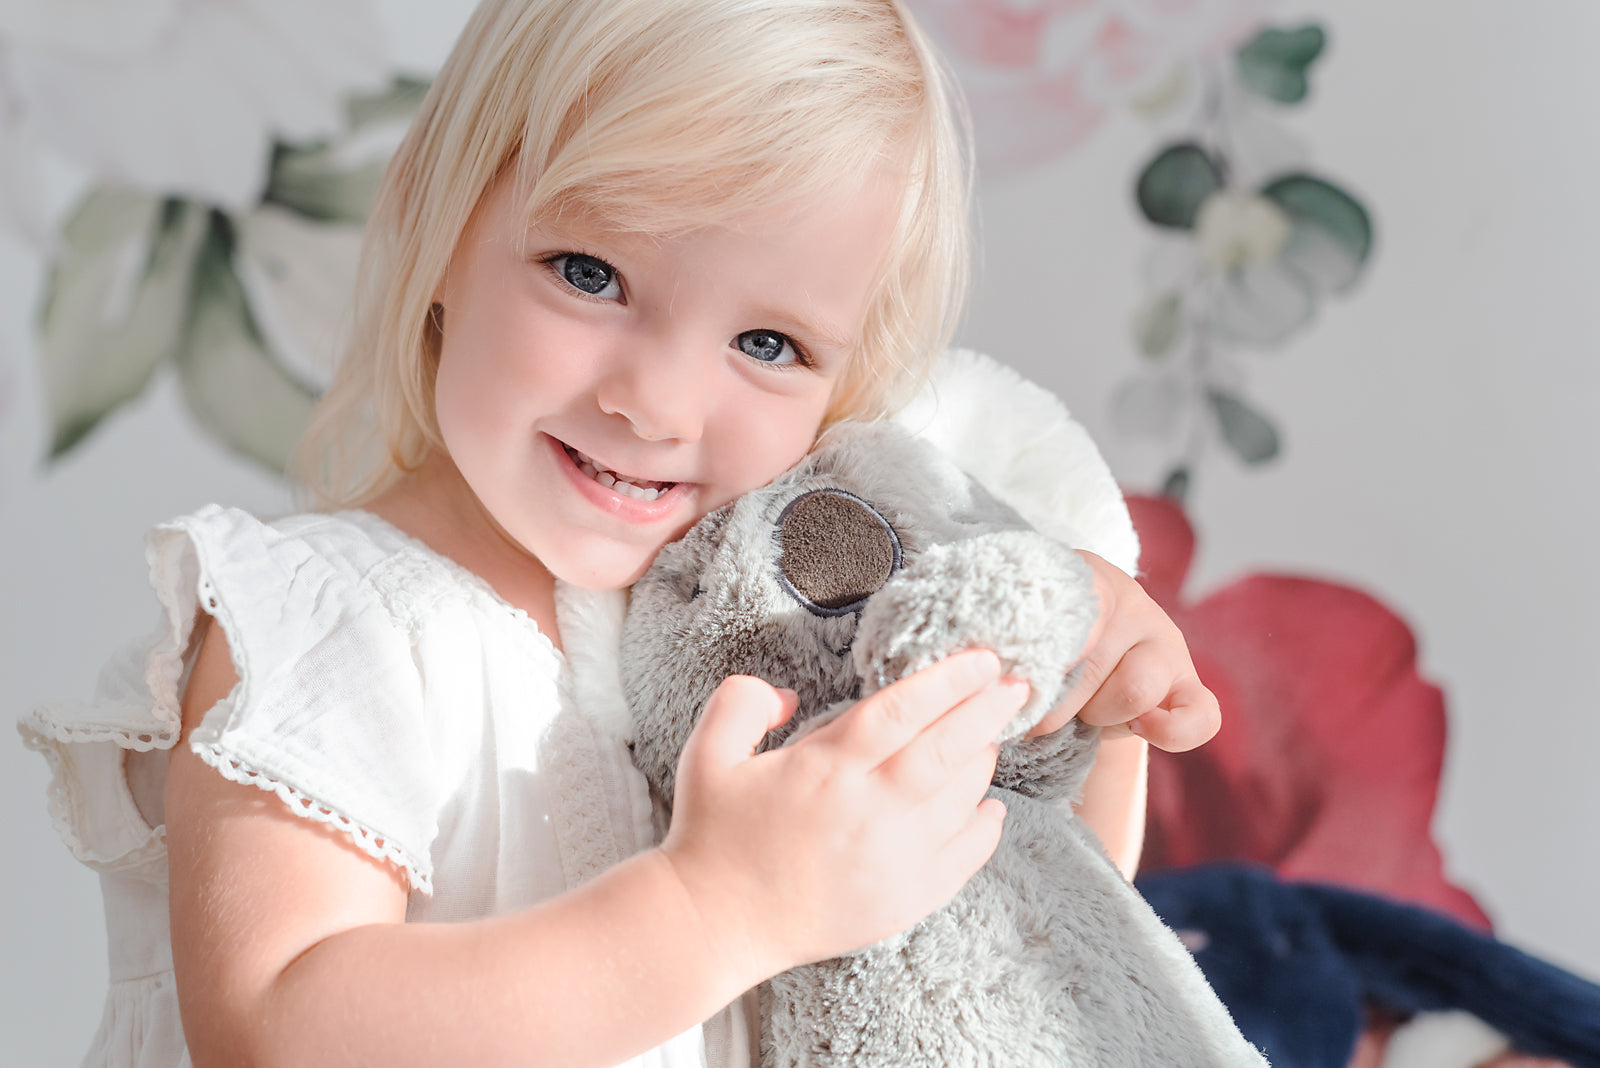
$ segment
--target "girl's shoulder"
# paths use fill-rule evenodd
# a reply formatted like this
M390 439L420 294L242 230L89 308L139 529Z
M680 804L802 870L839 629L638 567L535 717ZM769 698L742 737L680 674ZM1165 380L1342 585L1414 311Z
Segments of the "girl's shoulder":
M263 599L271 603L275 618L291 634L302 621L297 615L323 617L344 613L354 620L373 610L404 630L414 630L443 607L455 607L480 618L485 625L527 626L527 616L500 599L483 579L371 512L355 509L329 513L307 512L267 518L236 508L211 505L159 525L147 536L147 555L156 592L198 589L200 606L209 613L227 609L216 588L225 585L236 607Z

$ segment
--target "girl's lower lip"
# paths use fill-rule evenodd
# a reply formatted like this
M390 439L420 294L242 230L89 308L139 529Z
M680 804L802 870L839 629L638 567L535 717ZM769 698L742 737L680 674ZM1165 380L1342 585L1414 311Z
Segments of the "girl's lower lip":
M677 483L652 501L642 501L614 491L596 481L579 468L568 453L564 443L547 434L543 434L553 455L556 465L583 497L607 514L634 523L648 524L661 521L676 511L680 501L689 491L691 483Z

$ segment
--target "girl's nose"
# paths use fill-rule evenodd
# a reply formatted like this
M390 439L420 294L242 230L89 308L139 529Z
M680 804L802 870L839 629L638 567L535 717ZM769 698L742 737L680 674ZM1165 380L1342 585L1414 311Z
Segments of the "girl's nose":
M597 384L597 403L604 413L625 417L638 437L652 441L698 442L703 432L706 418L715 401L713 381L717 365L703 340L693 344L683 338L665 338L658 335L617 353L603 379Z

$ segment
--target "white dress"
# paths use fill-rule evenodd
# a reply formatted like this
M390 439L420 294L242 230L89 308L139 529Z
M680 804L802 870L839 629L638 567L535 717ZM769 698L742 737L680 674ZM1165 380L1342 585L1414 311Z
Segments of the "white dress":
M190 735L192 750L227 778L273 792L298 816L336 826L362 850L402 872L409 886L407 922L466 921L519 909L578 885L654 841L648 788L628 759L629 727L615 660L625 595L557 585L557 612L564 656L523 612L500 599L481 579L367 512L309 514L265 522L239 511L212 506L152 530L146 553L162 617L157 632L108 664L93 701L38 708L19 722L25 743L43 753L53 767L48 802L52 821L75 856L102 875L112 984L85 1066L167 1068L190 1065L178 1015L168 927L165 827L150 827L135 805L124 768L128 752L163 753L177 743L193 626L202 609L224 627L240 683ZM1120 495L1094 445L1051 396L981 357L958 352L945 360L929 389L900 419L947 450L1042 529L1132 571L1138 548ZM748 1061L747 1004L628 1063L649 1068L742 1064Z

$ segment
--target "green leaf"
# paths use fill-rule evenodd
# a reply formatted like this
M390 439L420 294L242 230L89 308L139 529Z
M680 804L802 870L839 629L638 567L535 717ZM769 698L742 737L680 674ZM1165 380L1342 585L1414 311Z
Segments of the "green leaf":
M180 380L188 405L200 424L223 443L261 463L275 473L282 474L309 419L316 397L315 391L288 374L272 355L254 321L243 289L231 264L232 242L226 218L214 214L196 271L194 316L189 336L177 359Z
M1280 258L1319 289L1340 292L1349 288L1359 276L1372 251L1373 229L1367 210L1353 196L1333 184L1301 172L1277 178L1262 188L1262 195L1280 205L1291 218L1292 232Z
M1224 441L1245 463L1253 465L1263 463L1277 456L1280 449L1279 436L1270 421L1237 396L1218 390L1210 390L1207 396L1217 417Z
M1304 100L1309 90L1307 70L1323 51L1326 41L1325 32L1315 23L1292 29L1266 28L1236 52L1236 63L1242 80L1246 86L1271 100L1286 104L1298 103Z
M408 125L420 107L430 85L429 81L401 74L393 79L389 87L380 93L356 95L350 98L347 107L347 115L351 128L358 131L373 125L397 121L404 125Z
M391 154L426 92L426 83L401 78L382 94L352 98L347 109L350 127L346 134L331 141L299 145L278 144L275 150L264 200L287 207L317 221L364 224Z
M385 160L371 160L352 168L344 168L334 147L323 145L309 148L278 147L275 151L265 200L294 210L311 219L328 222L363 223L369 214L386 164Z
M1211 304L1209 321L1213 334L1221 339L1243 345L1264 348L1278 345L1311 320L1315 309L1314 297L1308 282L1279 263L1266 263L1228 271L1215 290Z
M1182 334L1184 323L1182 298L1179 293L1169 292L1141 307L1134 316L1133 329L1138 348L1143 355L1152 358L1159 358L1169 352Z
M1161 495L1168 498L1181 503L1186 499L1191 485L1191 474L1188 468L1181 465L1172 469L1165 478L1160 491Z
M1145 217L1157 225L1181 229L1191 229L1201 203L1225 183L1222 168L1199 144L1187 142L1169 146L1156 156L1141 172L1136 185L1137 202Z
M206 229L207 210L191 202L120 189L98 189L90 193L63 227L63 251L50 272L38 326L44 385L49 405L52 430L51 460L71 450L110 412L139 395L158 366L180 348L189 317L195 263Z

